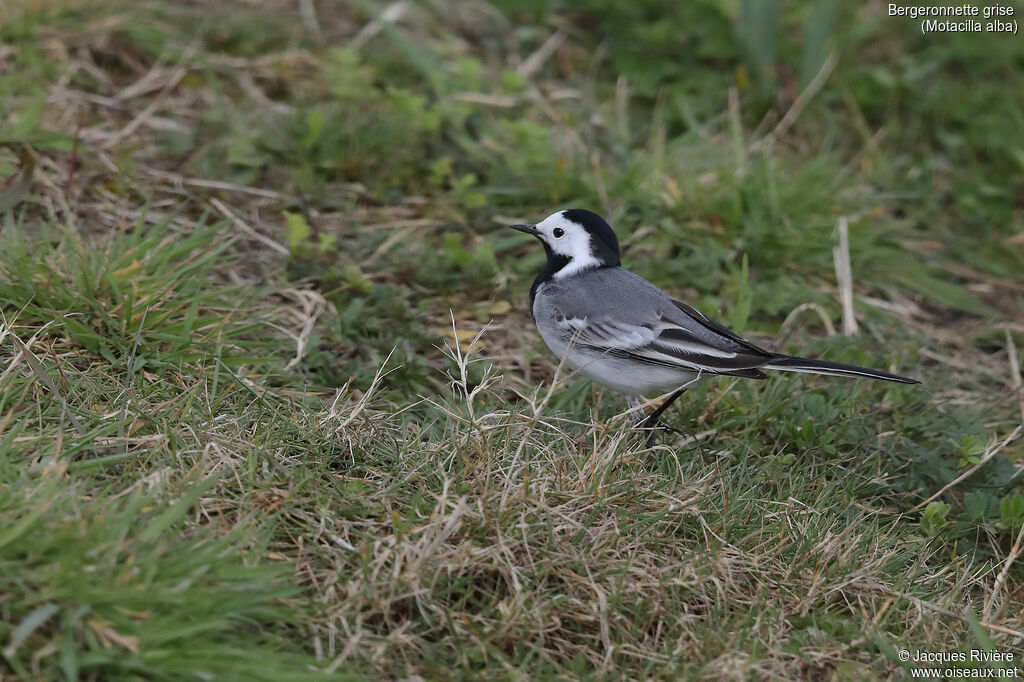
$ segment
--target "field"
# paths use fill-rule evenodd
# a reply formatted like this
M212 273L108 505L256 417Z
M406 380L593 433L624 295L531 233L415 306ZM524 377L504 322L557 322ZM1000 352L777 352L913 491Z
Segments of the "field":
M965 654L962 673L1024 674L1024 388L1024 41L1011 33L921 33L919 20L888 15L886 2L522 0L196 0L8 0L0 12L0 680L903 679L913 672L903 653ZM767 347L916 376L918 387L783 373L764 381L709 379L674 406L653 446L629 424L623 399L558 366L529 319L529 284L545 258L537 243L504 225L536 221L567 206L597 210L618 230L626 266ZM1013 655L1013 662L971 662L971 650Z

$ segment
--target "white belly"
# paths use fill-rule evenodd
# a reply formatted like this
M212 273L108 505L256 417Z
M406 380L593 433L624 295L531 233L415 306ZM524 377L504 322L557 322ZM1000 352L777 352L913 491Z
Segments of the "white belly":
M602 385L625 395L655 395L678 389L692 381L699 374L695 371L639 362L575 346L571 347L555 333L540 330L541 335L547 345L560 359L564 357L565 364L572 369L577 370L585 376Z

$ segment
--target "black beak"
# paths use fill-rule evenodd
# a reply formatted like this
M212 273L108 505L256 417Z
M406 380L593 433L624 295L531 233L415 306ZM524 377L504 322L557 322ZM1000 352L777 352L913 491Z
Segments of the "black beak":
M539 232L534 224L514 224L512 225L508 225L508 227L535 236L539 235Z

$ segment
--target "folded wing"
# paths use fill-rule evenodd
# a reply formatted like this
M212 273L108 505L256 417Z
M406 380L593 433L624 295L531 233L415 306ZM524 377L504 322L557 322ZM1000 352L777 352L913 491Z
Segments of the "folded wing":
M766 378L757 368L769 361L773 356L743 339L723 326L681 302L671 301L672 307L659 310L656 317L644 322L625 322L618 316L601 316L596 319L565 317L558 320L561 331L570 342L594 351L656 365L673 367L710 374L739 376L751 378Z

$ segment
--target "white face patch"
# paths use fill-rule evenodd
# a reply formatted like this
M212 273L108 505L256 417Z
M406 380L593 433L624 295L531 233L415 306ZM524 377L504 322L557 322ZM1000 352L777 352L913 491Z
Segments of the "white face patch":
M569 258L569 263L553 275L553 279L559 279L586 269L599 266L601 262L593 255L590 235L581 225L565 218L562 211L551 215L536 225L542 239L551 249L555 253Z

